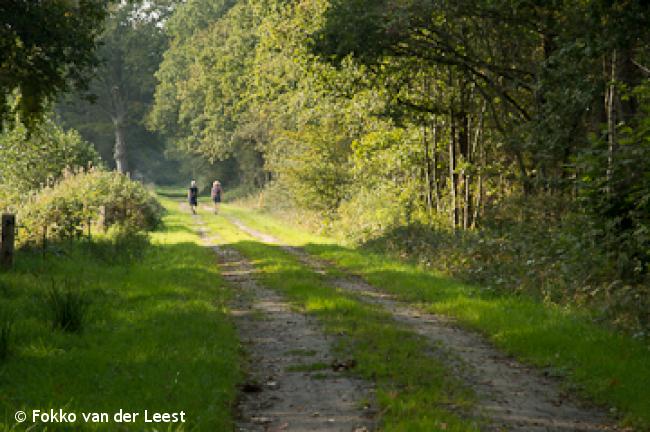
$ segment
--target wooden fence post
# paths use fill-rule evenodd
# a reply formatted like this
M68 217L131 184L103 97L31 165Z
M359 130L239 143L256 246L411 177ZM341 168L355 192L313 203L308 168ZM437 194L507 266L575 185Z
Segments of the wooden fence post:
M16 227L14 214L8 214L4 213L1 218L1 231L0 254L0 265L6 269L11 268L13 264L14 254L15 228Z

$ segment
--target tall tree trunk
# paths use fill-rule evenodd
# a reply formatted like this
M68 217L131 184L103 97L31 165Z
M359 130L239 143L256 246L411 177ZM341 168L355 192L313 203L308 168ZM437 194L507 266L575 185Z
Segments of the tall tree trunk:
M127 173L128 169L127 162L127 157L126 142L122 119L117 118L113 120L114 126L115 141L114 150L114 159L116 166L117 171L121 173Z
M440 212L441 208L441 202L439 182L438 175L438 135L439 137L438 128L438 122L436 117L434 115L432 125L432 133L433 137L432 142L433 151L432 154L432 171L433 189L435 198L436 206L436 213Z
M467 170L467 165L471 162L470 139L470 123L469 113L464 109L459 116L461 126L458 132L459 149L463 164L461 175L464 199L463 200L463 228L468 229L470 224L471 210L471 177Z
M528 173L523 156L520 149L516 148L513 150L515 156L518 168L519 168L522 187L525 196L530 195L531 191L531 183L529 178Z
M427 131L426 122L422 125L423 148L424 154L425 170L426 198L427 211L429 216L431 215L432 209L433 194L432 190L431 173L431 162L429 146L429 142L427 138Z
M127 111L126 104L120 91L120 87L116 85L111 88L112 120L114 127L115 140L114 151L114 159L117 171L121 173L128 173L127 158L127 145L124 130L124 121L127 117Z
M451 127L449 145L449 167L450 181L451 217L451 223L454 230L458 225L459 213L457 205L457 193L458 175L456 172L456 134L455 115L452 109L450 115L450 123Z
M484 101L479 117L478 123L476 128L473 149L473 153L476 154L479 159L479 167L477 179L477 189L476 193L477 197L473 214L471 227L474 228L476 225L481 213L483 202L483 195L484 191L483 182L483 170L486 164L486 156L484 147L484 143L482 139L483 133L484 116L486 109L487 103Z
M425 169L424 171L425 177L427 216L430 218L432 211L433 197L431 177L431 159L429 147L429 142L427 134L427 122L426 115L422 121L422 133L424 157ZM428 77L424 76L423 91L429 97L431 97L431 86Z
M616 122L614 106L615 90L617 52L614 48L611 58L611 66L609 80L609 84L606 92L605 103L606 106L608 146L606 180L607 180L606 192L608 196L612 193L611 184L613 176L613 168L615 153L617 145L616 134Z

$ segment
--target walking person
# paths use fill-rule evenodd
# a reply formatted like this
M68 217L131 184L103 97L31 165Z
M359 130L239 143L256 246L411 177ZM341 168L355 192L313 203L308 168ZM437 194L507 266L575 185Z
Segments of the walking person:
M198 188L195 180L192 180L191 183L190 187L188 191L188 199L191 210L193 214L196 214L196 209L198 205Z
M219 209L219 205L221 201L221 196L223 191L220 182L217 180L215 180L212 187L211 192L211 196L214 206L214 214L218 214Z

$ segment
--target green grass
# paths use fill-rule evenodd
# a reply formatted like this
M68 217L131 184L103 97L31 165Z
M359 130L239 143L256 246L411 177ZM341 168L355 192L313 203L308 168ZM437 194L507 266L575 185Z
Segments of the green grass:
M374 286L396 295L403 300L419 304L425 310L455 317L463 324L484 334L503 350L530 364L551 368L565 377L567 385L599 403L615 408L625 424L633 425L642 430L650 430L650 347L641 341L617 333L592 322L585 312L543 304L522 296L497 295L481 288L460 283L443 275L412 264L399 262L393 258L337 244L334 240L305 233L301 230L285 225L271 216L232 206L223 206L224 214L237 217L253 228L272 234L288 244L303 246L309 253L335 263L341 268L361 276Z
M189 182L187 186L158 186L155 190L157 195L160 197L173 199L174 198L186 198L188 192Z
M299 309L316 316L326 332L337 336L336 354L339 358L356 359L357 365L350 371L376 383L383 430L390 431L428 431L445 429L451 431L473 431L479 428L476 419L470 419L463 415L473 404L473 395L456 380L452 378L443 365L426 354L430 347L427 341L391 319L387 312L358 300L353 296L327 285L323 277L302 265L291 255L277 247L254 241L220 216L206 215L204 219L226 244L238 250L250 259L259 272L259 277L263 285L281 292Z
M151 235L152 244L145 249L141 261L107 263L102 253L87 253L102 246L101 242L94 245L76 243L62 247L63 254L49 254L45 257L24 251L17 253L15 270L0 274L0 310L12 310L13 325L9 358L0 363L0 429L22 429L33 425L30 420L16 427L14 411L25 410L31 417L31 410L63 409L81 416L80 412L116 412L121 409L131 412L185 412L187 423L180 425L142 423L99 426L76 421L75 430L150 430L228 430L232 428L232 405L240 375L237 338L234 329L226 315L225 304L230 294L221 281L212 251L199 245L198 237L190 230L191 219L177 211L178 203L164 200L170 211L165 218L165 228ZM90 301L82 331L77 334L54 329L45 300L53 279L70 281ZM59 430L52 423L47 430Z

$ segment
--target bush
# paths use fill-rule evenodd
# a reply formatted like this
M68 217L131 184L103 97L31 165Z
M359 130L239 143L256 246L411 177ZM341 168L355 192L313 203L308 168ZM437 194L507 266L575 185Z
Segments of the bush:
M53 120L47 119L30 131L19 122L0 136L0 188L5 190L0 195L8 195L19 196L46 184L55 182L62 177L65 169L74 170L100 164L100 158L93 146L82 138L76 130L65 131L55 124ZM12 204L9 200L5 204Z
M339 225L346 237L358 241L365 241L381 235L389 229L422 219L422 202L420 198L423 194L420 178L421 154L419 141L412 131L402 128L395 128L387 130L368 133L352 145L353 152L351 158L355 183L349 187L349 193L338 209Z
M118 172L110 172L97 169L91 169L87 171L67 172L63 179L53 186L49 186L29 195L18 213L19 222L23 228L19 233L18 240L19 244L37 244L43 241L45 232L48 239L58 240L79 237L87 230L91 228L89 221L106 229L119 224L125 231L132 232L154 229L161 221L162 207L141 183L133 181Z
M380 184L375 188L361 188L349 199L343 202L338 210L339 216L338 227L346 238L356 241L365 241L380 236L388 230L405 222L403 203L396 199L393 185L385 184Z
M650 330L650 287L647 278L637 284L618 278L618 269L611 262L608 252L593 234L596 224L588 215L581 214L562 197L541 194L533 197L513 197L488 210L481 226L475 230L453 232L449 227L424 225L412 222L394 226L364 244L372 250L388 251L392 254L414 260L428 267L443 271L465 281L474 283L486 290L531 296L550 303L586 307L597 313L598 317L641 336ZM355 220L360 221L365 217L363 211Z
M52 281L51 289L47 292L46 303L50 311L53 327L68 332L78 332L82 331L85 318L88 306L88 302L85 297L80 291L76 291L72 289L69 281L65 281L63 288L58 287L56 282Z

